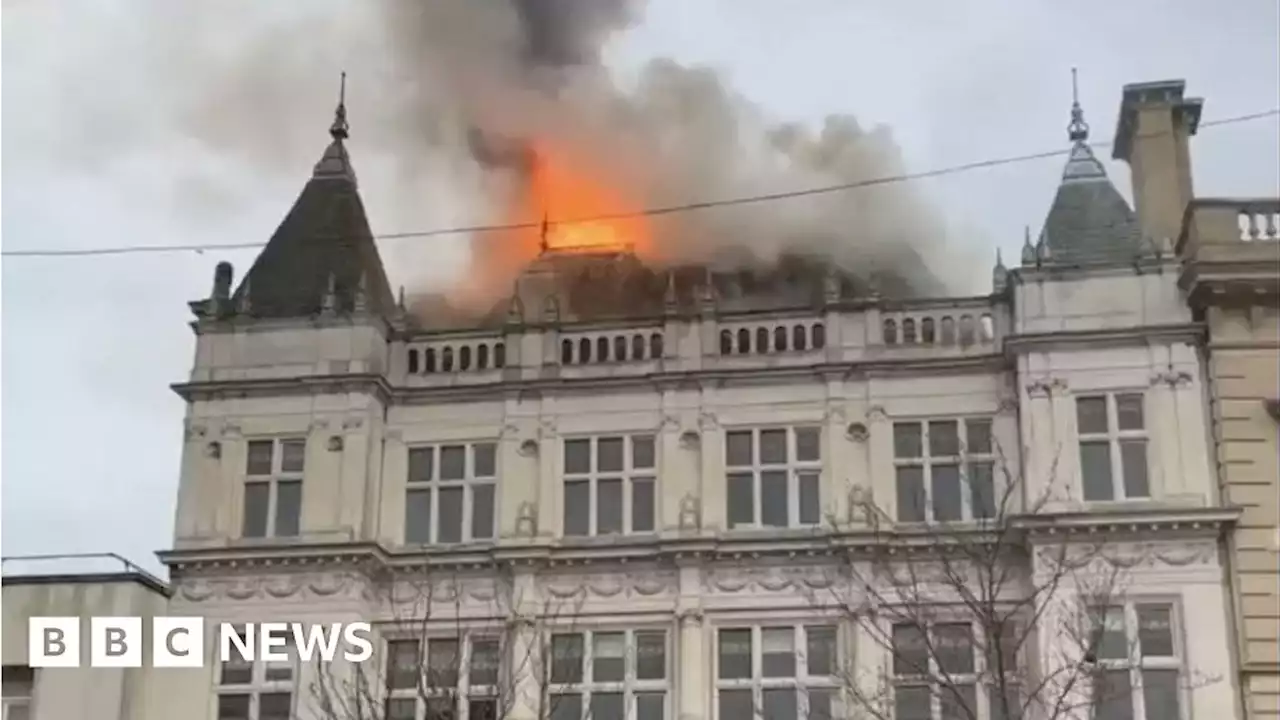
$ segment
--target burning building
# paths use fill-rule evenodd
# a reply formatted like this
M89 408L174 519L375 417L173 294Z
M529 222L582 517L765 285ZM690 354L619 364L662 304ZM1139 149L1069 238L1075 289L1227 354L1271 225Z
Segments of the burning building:
M197 350L190 378L174 387L188 404L174 546L162 554L173 584L168 613L228 621L373 621L379 652L363 666L286 662L247 661L170 670L145 692L158 717L284 718L681 720L860 717L868 704L899 717L943 718L959 702L975 717L1039 716L1056 702L1144 718L1216 714L1233 703L1231 684L1194 680L1229 675L1220 534L1237 515L1216 495L1196 324L1178 292L1169 227L1200 109L1176 81L1127 87L1118 130L1120 156L1133 164L1138 213L1124 201L1093 154L1080 107L1073 108L1070 155L1042 230L1011 269L996 261L988 294L960 297L925 294L910 262L859 266L801 249L762 260L729 243L704 255L673 252L655 216L635 215L622 185L580 182L574 164L546 165L548 152L475 135L481 154L519 170L527 197L586 198L602 219L562 226L545 213L477 252L476 303L414 301L393 292L366 217L348 150L345 108L339 108L329 144L294 205L242 280L219 263L210 297L192 303Z

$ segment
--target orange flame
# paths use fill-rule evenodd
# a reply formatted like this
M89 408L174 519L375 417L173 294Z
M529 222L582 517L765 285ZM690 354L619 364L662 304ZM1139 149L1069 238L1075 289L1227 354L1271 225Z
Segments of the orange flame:
M538 141L533 146L534 160L523 210L525 215L547 219L540 242L545 250L590 252L625 251L646 255L651 243L651 230L639 203L629 202L623 187L615 178L609 178L603 168L594 167L567 147L551 147L550 142Z

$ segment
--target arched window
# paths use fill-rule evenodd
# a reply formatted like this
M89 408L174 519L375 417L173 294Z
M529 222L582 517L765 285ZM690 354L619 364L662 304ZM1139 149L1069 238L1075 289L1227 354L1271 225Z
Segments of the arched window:
M642 335L637 334L632 337L631 346L632 360L643 360L645 355L644 340Z
M984 342L992 342L994 339L994 325L992 316L989 314L984 314L981 318L981 337Z
M486 344L481 344L477 347L476 356L476 361L477 369L484 370L488 368L489 352L489 346Z
M955 323L952 317L946 315L941 322L941 344L946 345L951 345L955 344Z
M417 374L419 371L419 353L417 349L410 349L408 352L408 374Z
M795 325L792 329L792 346L797 351L805 351L808 347L806 328L802 325Z
M616 336L614 339L614 361L623 361L627 360L627 342L625 336Z
M424 373L432 373L436 372L436 350L429 348L424 351Z
M960 324L960 341L962 345L969 345L973 343L975 338L975 325L973 316L966 314L961 317Z
M825 346L825 326L821 323L816 323L812 328L812 344L814 349L823 349Z
M925 344L933 344L935 341L935 324L933 318L926 318L922 320L921 326L922 342Z
M720 353L723 355L730 355L732 352L732 348L733 340L731 331L727 330L722 330L720 334Z
M897 334L897 322L891 319L884 320L883 329L883 341L885 345L893 345L897 344L898 335Z
M767 328L761 327L756 330L756 351L761 354L769 352L770 346L769 333Z
M446 347L442 351L441 366L442 372L453 372L453 351L451 347Z
M494 367L500 369L505 366L505 347L504 343L500 342L495 344L494 349Z
M914 319L907 318L903 321L902 330L904 344L916 344L916 325Z
M470 346L464 346L460 348L459 355L459 370L466 371L470 369L471 361L471 350Z
M582 338L579 343L579 356L578 361L582 364L590 363L592 347L590 340L586 338Z
M566 339L561 342L561 363L564 365L570 365L573 361L573 344L571 340Z
M610 344L608 338L604 337L597 338L596 347L597 362L606 362L609 360Z
M785 326L779 326L774 329L774 350L778 352L785 352L787 349L787 330Z
M660 359L664 356L663 336L657 332L650 335L650 357L654 359Z
M739 354L746 354L750 353L751 338L749 330L743 329L738 330L737 337L738 346L737 350Z

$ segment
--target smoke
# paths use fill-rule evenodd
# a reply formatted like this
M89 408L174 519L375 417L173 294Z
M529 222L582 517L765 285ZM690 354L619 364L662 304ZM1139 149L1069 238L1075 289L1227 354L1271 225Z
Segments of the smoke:
M902 173L904 163L888 128L865 128L849 116L831 116L816 128L778 123L710 70L659 58L646 65L633 86L623 87L601 58L608 43L644 16L641 0L385 0L309 0L305 11L257 3L158 3L143 14L130 11L126 39L145 48L145 73L150 126L166 122L228 166L296 181L297 169L316 159L336 89L338 67L349 71L353 153L374 221L387 231L510 221L512 201L528 178L530 139L547 140L594 160L606 180L625 188L641 208L664 207L864 181ZM827 257L854 273L892 272L919 294L953 291L969 283L954 274L941 218L908 182L784 200L660 215L651 219L653 261L675 265L744 256L765 264L797 252ZM490 232L469 239L469 254L433 240L384 247L397 280L423 290L463 276L469 296L488 302L506 294L527 257L511 252L510 238ZM109 152L118 157L147 136L139 131L117 137ZM79 88L80 118L102 117L92 105L93 88ZM102 147L100 137L77 144L74 131L64 145L83 162L86 147ZM839 82L829 68L814 68L796 82ZM227 198L204 178L178 186L204 188L199 198ZM260 16L252 32L238 11ZM380 180L373 198L369 178ZM85 124L85 136L102 131Z

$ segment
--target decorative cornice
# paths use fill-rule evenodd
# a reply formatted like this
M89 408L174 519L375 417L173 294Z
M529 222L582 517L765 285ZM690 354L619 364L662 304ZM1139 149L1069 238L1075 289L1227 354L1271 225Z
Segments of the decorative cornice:
M1175 323L1177 324L1155 325L1116 329L1112 328L1083 330L1069 330L1041 333L1027 333L1005 336L1003 346L1007 354L1014 356L1030 352L1064 348L1101 347L1132 344L1137 341L1159 342L1163 343L1181 341L1191 343L1199 342L1204 337L1204 326L1199 323Z
M1177 371L1170 369L1153 375L1150 379L1150 383L1153 387L1161 384L1166 385L1172 389L1189 386L1193 380L1193 376L1189 373L1185 371Z
M1028 394L1032 397L1049 397L1055 395L1065 394L1069 388L1067 381L1061 378L1055 377L1048 377L1035 380L1027 384L1026 389Z

